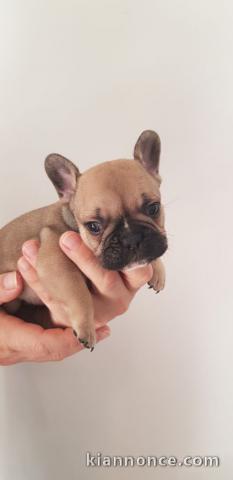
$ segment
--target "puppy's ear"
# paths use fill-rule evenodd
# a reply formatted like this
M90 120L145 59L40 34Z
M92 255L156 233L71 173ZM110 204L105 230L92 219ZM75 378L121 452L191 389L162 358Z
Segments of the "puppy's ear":
M54 185L57 191L59 196L66 201L70 199L76 190L77 180L80 175L80 173L76 166L70 161L61 155L53 153L47 156L45 160L45 169L48 176Z
M136 143L134 150L134 159L140 162L143 166L151 175L155 175L159 173L159 161L160 157L161 145L160 139L157 133L151 130L145 130L139 137Z

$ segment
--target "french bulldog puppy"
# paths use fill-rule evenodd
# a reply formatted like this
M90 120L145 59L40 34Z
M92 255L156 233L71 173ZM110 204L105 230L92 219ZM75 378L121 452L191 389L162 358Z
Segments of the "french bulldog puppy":
M134 149L134 159L119 159L102 163L89 169L82 174L72 162L58 154L50 154L45 161L45 169L59 196L59 200L53 204L27 213L15 219L0 230L0 274L17 269L17 261L21 255L22 244L27 240L34 238L40 240L40 246L37 263L37 271L40 279L51 298L58 299L68 314L74 333L84 345L92 350L95 344L95 331L92 301L86 278L59 247L59 238L62 233L68 230L78 231L83 241L94 253L105 269L120 271L141 265L151 263L153 268L153 275L149 283L150 287L157 291L164 289L165 275L164 268L160 258L167 249L167 240L164 224L164 210L161 203L160 188L161 178L159 174L160 142L159 136L154 131L146 130L139 137ZM21 301L36 305L42 303L27 284L18 300L5 304L4 309L15 314ZM62 319L55 318L56 322L62 325Z

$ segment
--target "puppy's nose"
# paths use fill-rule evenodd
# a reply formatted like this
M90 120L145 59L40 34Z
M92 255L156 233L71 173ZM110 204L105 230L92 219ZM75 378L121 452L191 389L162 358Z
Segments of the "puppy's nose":
M138 233L133 232L135 233L129 233L122 238L122 242L123 246L129 249L129 250L133 249L138 248L142 240L143 235L142 234L141 232L136 232Z

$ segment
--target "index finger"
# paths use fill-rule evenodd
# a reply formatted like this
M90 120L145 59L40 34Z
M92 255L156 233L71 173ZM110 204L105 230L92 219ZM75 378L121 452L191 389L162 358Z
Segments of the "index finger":
M82 271L98 288L103 293L109 292L113 287L115 291L121 289L122 291L122 280L125 287L131 292L135 292L146 283L149 281L152 276L152 265L147 265L130 270L119 273L115 271L106 270L99 264L98 260L82 241L80 236L74 232L65 232L60 239L60 245L62 249L71 260L75 262Z
M89 248L85 245L80 236L76 232L70 231L64 233L60 238L60 246L63 251L93 283L97 288L100 293L114 296L118 294L118 290L124 287L118 272L104 269L100 264L98 259Z

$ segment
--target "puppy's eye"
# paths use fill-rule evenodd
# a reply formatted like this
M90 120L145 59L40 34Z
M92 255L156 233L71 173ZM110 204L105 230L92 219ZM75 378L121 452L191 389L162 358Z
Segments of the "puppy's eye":
M157 216L160 210L160 202L155 202L153 203L149 205L148 205L146 210L148 215L152 217L153 217Z
M98 235L101 232L102 228L101 224L100 223L96 221L91 221L93 222L87 222L85 225L88 230L94 235Z

